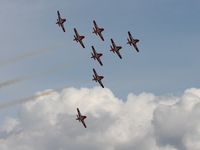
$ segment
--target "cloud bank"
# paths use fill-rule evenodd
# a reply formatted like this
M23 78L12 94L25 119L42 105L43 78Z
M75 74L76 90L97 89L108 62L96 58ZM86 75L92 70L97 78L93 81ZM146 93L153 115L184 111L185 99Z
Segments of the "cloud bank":
M72 87L62 90L61 93L55 92L24 102L21 106L19 112L19 118L6 117L1 127L0 138L0 149L5 150L43 150L47 149L50 150L79 149L86 150L90 149L101 150L122 150L126 149L149 150L196 150L200 149L200 122L199 118L200 114L200 89L192 88L187 90L180 96L175 96L172 94L168 94L161 96L156 96L151 93L142 93L138 95L131 93L127 96L127 100L123 101L115 97L111 90L107 88L95 87L91 89L87 88L77 89ZM82 114L87 116L85 121L88 128L85 129L76 119L76 108L79 108ZM40 94L41 92L35 93Z

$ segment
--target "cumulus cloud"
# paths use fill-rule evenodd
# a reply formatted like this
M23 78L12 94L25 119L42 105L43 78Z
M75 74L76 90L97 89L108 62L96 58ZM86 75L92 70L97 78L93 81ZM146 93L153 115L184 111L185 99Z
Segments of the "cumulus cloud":
M185 150L190 149L195 150L200 149L200 122L198 118L200 114L200 89L191 88L191 89L186 90L178 102L173 105L159 105L154 111L154 118L153 123L155 131L156 139L158 144L163 146L168 145L173 145L178 149Z
M24 102L21 106L19 112L19 118L6 117L2 125L0 135L0 149L9 150L23 150L27 149L36 150L42 150L46 149L50 150L79 149L86 150L90 149L121 150L127 149L148 150L196 150L200 148L200 122L198 118L200 111L200 89L193 88L185 90L182 96L175 96L172 94L168 94L161 96L156 96L151 93L142 93L138 95L131 93L127 96L126 102L115 97L111 90L107 88L95 87L91 89L87 88L76 89L72 87L63 90L60 93L56 92ZM85 129L76 119L76 108L79 108L82 114L87 116L85 121L88 128Z

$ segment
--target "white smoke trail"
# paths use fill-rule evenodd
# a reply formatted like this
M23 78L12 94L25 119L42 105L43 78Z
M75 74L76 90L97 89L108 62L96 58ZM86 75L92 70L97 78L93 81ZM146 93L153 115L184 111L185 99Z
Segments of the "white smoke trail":
M65 68L72 65L71 63L70 65L68 64L66 65L65 65L55 68L41 72L37 73L27 76L21 77L22 78L17 78L6 81L2 83L0 83L0 88L4 88L2 87L6 86L19 82L32 78L45 74L51 73L51 72Z
M0 66L2 66L9 63L14 62L27 57L40 53L51 49L59 46L63 44L59 44L57 45L51 46L46 48L37 50L35 51L29 52L29 53L14 57L15 58L11 58L0 62Z
M10 102L2 104L0 104L0 109L6 108L19 104L29 100L32 100L43 96L48 95L52 93L60 91L64 89L72 87L73 86L69 86L69 87L60 88L44 92L42 92L42 93L31 96L25 98L17 99L19 100L14 100Z
M46 126L33 130L25 131L15 135L12 135L5 139L0 139L0 143L6 142L17 138L21 138L35 133L40 132L45 130L50 129L54 127L58 126L64 123L67 123L65 122L59 122L61 123L57 123L52 125Z

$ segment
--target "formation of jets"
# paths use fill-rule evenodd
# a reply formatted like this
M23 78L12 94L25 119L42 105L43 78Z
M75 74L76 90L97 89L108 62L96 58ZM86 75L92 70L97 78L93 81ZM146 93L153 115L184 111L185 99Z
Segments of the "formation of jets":
M116 45L113 39L111 38L110 40L112 45L110 47L112 52L117 54L120 59L122 59L122 57L120 53L120 49L122 49L122 46L116 46ZM131 34L129 30L128 32L128 36L127 40L128 40L127 44L129 44L133 46L138 53L139 51L139 50L136 44L138 41L139 43L139 39L134 39ZM104 40L104 38L102 34L102 31L104 31L104 28L99 28L95 20L93 20L94 27L93 28L93 32L91 33L94 33L100 37L103 42ZM92 50L92 57L93 59L98 61L101 66L103 66L103 64L100 58L103 54L101 53L97 53L94 47L95 46L91 46ZM85 48L85 46L82 40L86 37L84 36L79 35L75 27L74 29L74 33L75 33L73 41L79 42L82 47ZM98 82L103 89L104 87L104 86L101 80L105 77L103 76L99 76L94 68L93 69L93 79L91 80ZM56 24L58 24L62 29L64 33L65 31L64 22L67 20L62 18L61 17L60 13L61 12L57 11L58 18ZM79 108L77 108L77 112L78 112L76 120L79 120L80 123L81 121L83 125L86 129L87 127L84 121L87 117L82 115L81 114Z

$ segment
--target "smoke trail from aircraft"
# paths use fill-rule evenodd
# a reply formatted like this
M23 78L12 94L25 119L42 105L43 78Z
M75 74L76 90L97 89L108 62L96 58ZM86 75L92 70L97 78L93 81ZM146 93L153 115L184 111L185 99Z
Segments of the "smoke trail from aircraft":
M55 68L45 71L37 73L27 76L22 77L20 78L16 78L11 80L5 81L7 82L0 83L0 88L4 88L2 87L6 86L16 83L26 80L28 80L28 79L36 77L42 75L50 73L54 71L62 69L72 65L71 63L71 65L67 64L68 65L65 65Z
M45 92L42 92L42 93L31 96L24 98L23 98L9 102L8 103L0 104L0 109L2 109L10 107L21 103L26 102L26 101L35 99L40 97L54 93L62 90L65 89L72 87L73 86L68 86L70 87L59 88L54 90L50 90Z
M69 87L60 88L43 92L39 94L21 99L13 101L8 103L2 104L0 105L0 109L6 108L17 104L22 103L26 101L31 100L47 95L60 91L64 89L66 89L71 87L73 86L69 86ZM4 139L0 139L0 143L1 143L14 139L30 135L35 133L38 132L45 130L50 129L54 127L58 126L66 122L60 122L52 125L42 127L34 130L26 131L20 133L15 135L9 136L8 138Z
M14 62L27 57L40 53L48 50L59 46L63 44L59 44L57 45L52 46L42 49L41 49L27 53L22 55L11 58L0 62L0 66L2 66L9 63Z
M0 139L0 143L7 142L7 141L22 137L26 136L39 132L49 129L53 128L54 127L58 126L66 122L61 122L59 123L55 123L57 124L42 127L34 130L26 131L20 133L15 135L9 136L8 138L4 139Z

